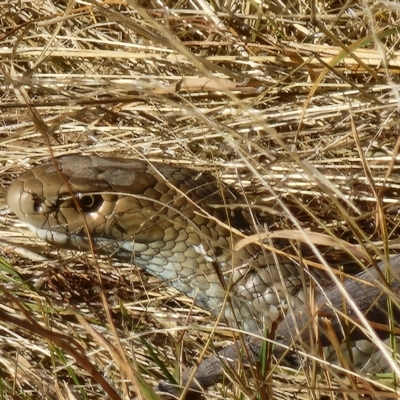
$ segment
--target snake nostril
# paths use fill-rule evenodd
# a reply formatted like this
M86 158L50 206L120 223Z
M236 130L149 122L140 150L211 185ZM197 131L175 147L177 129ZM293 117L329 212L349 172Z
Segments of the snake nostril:
M77 199L78 203L80 207L83 212L88 213L96 211L99 209L103 202L103 199L101 195L83 195Z
M43 204L43 199L39 198L38 196L34 196L33 199L33 209L35 213L43 213L44 209Z

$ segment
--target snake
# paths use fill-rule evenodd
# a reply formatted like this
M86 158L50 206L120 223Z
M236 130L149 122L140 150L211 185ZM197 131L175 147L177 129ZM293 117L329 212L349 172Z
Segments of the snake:
M7 194L7 202L11 210L40 238L56 247L82 251L95 251L135 265L173 287L193 300L195 304L231 326L242 329L250 333L262 334L288 310L306 310L311 281L321 276L304 273L302 265L293 258L286 258L264 248L259 242L249 241L242 245L243 238L259 233L265 224L265 218L253 207L245 196L210 172L145 160L76 155L65 155L34 167L21 175L10 185ZM203 368L211 377L198 377L204 388L218 380L215 376L221 373L220 361L213 360L205 362ZM375 349L369 341L368 350L360 350L359 365L365 366ZM281 328L281 337L292 337L292 326ZM230 358L241 357L234 348L226 352ZM259 350L258 341L251 348L257 356Z

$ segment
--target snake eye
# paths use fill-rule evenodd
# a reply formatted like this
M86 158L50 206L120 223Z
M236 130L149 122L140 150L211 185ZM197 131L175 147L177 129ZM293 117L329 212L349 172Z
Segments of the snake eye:
M101 195L82 195L81 197L77 198L78 203L82 211L82 212L87 213L93 212L98 210L102 204L103 203L103 199Z

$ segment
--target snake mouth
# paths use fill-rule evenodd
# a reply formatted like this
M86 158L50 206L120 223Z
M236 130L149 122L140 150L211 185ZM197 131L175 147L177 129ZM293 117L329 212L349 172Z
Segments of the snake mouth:
M72 242L76 242L78 248L82 247L78 245L78 242L82 242L82 246L84 243L83 237L76 235L68 235L64 233L57 232L46 229L41 228L37 228L29 224L28 226L31 231L36 234L36 236L45 241L56 246L59 246L64 248L68 248Z
M64 233L41 228L37 228L32 225L27 224L30 230L40 239L61 248L68 249L74 248L73 249L86 252L91 250L91 240L94 245L95 252L105 255L115 255L120 258L127 260L131 260L135 254L143 250L143 245L132 240L116 240L118 241L100 237L92 237L90 242L87 236L81 233Z

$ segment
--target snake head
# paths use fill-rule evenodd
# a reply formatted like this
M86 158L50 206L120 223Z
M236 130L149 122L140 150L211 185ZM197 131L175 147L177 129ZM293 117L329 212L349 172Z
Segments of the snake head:
M24 173L13 182L7 193L7 202L11 210L22 220L41 238L58 246L74 249L88 250L88 232L96 240L103 243L108 239L113 241L135 236L137 241L158 241L164 236L162 229L150 221L157 212L154 202L162 197L161 192L154 189L161 183L147 170L148 166L140 161L107 158L76 156L72 155L60 157L51 162L40 165Z

